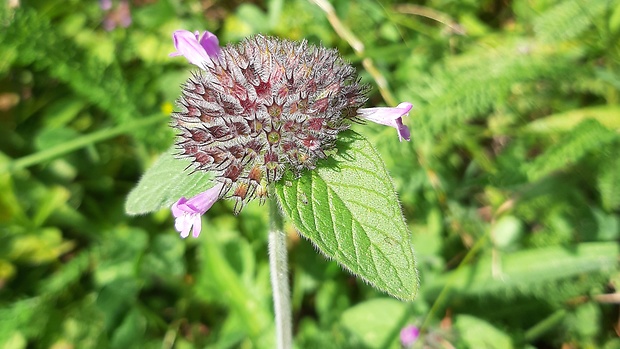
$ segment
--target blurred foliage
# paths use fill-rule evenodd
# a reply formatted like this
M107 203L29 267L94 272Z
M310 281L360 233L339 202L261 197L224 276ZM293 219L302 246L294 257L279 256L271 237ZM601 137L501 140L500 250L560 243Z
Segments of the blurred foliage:
M312 0L223 1L130 0L131 25L104 30L103 21L119 23L119 0L105 11L96 0L3 1L0 6L0 330L1 348L271 348L274 337L266 249L266 209L253 203L236 218L229 203L219 202L207 213L204 232L198 240L179 240L168 211L135 218L124 216L123 205L128 192L159 153L171 146L174 135L166 123L181 84L192 68L183 59L166 57L172 51L171 32L177 29L211 30L224 44L258 32L333 46L358 67L363 80L373 86L369 106L408 100L416 107L406 123L412 128L412 142L399 144L394 130L367 125L353 127L375 143L394 179L411 229L421 276L420 296L411 304L389 299L327 261L293 231L289 230L296 345L300 348L398 348L399 329L412 322L424 329L418 345L434 348L500 348L515 347L618 348L618 267L620 220L620 0L419 1L408 3L385 0L332 0L332 17ZM334 17L363 45L353 50L350 39L334 28Z

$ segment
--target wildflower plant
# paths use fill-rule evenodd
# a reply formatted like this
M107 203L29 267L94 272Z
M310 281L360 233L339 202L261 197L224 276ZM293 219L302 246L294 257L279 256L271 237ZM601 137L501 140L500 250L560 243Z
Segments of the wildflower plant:
M289 313L287 301L286 252L281 213L324 254L378 289L400 299L411 300L416 296L418 281L410 235L391 180L378 153L365 138L351 130L351 125L372 122L394 127L400 140L409 140L409 132L402 119L413 107L405 101L396 107L362 108L367 99L368 86L361 84L354 68L340 57L336 50L312 45L305 41L297 42L259 35L220 48L216 35L176 31L173 36L176 51L170 56L182 56L198 67L183 85L171 123L177 134L176 144L149 169L129 196L126 207L129 214L143 214L169 206L175 219L175 227L182 237L199 237L202 217L217 200L233 200L235 214L240 213L245 205L256 198L261 203L268 201L271 208L270 256L276 313ZM278 321L291 321L285 316Z

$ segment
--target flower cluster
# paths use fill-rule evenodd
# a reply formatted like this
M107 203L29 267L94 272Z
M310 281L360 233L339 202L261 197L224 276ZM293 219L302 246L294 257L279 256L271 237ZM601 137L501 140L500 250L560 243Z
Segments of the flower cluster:
M327 157L328 151L334 148L338 133L349 128L353 120L367 120L396 128L400 140L409 140L411 134L401 120L412 108L411 103L402 103L395 108L360 108L366 100L367 86L360 84L354 68L343 60L335 50L311 45L304 41L296 42L258 35L243 41L239 44L220 47L217 37L211 33L176 31L173 36L176 51L170 56L183 56L202 70L193 74L182 87L182 95L178 102L179 111L172 114L172 126L178 130L177 144L181 157L191 159L195 171L207 171L214 174L216 186L191 199L181 198L173 207L177 230L186 238L193 226L193 237L200 233L200 216L206 212L217 199L225 198L235 200L235 213L240 212L244 205L256 197L263 202L268 195L266 186L281 179L287 169L297 174L302 171L315 168L318 160Z

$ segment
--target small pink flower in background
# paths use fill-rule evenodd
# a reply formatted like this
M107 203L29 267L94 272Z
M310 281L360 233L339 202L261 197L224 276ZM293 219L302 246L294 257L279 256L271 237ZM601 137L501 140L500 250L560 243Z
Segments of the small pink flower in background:
M106 31L110 31L114 29L119 26L126 28L132 23L131 13L129 4L127 0L120 0L117 6L114 9L112 0L100 0L100 8L106 12L106 14L103 22L103 26Z
M112 7L112 0L100 0L100 7L102 10L107 11L111 9Z
M420 333L419 328L413 325L408 325L401 330L400 334L400 338L401 344L403 348L411 348L418 338Z
M407 126L403 124L402 117L408 115L413 106L411 103L404 102L395 107L386 107L364 108L358 109L358 116L363 119L368 120L383 125L393 127L398 131L399 140L401 141L404 139L408 141L410 140L410 132Z
M190 230L192 230L192 237L198 237L201 231L201 216L212 207L212 206L218 199L223 187L223 183L218 183L217 185L189 199L182 197L174 204L171 209L174 217L175 217L175 228L180 234L182 238L188 238Z
M178 30L173 33L174 45L177 51L170 54L171 57L178 56L184 56L191 63L203 69L204 69L205 65L210 65L212 58L217 57L220 51L219 42L218 37L208 31L204 31L201 38L198 30L194 33L184 30Z

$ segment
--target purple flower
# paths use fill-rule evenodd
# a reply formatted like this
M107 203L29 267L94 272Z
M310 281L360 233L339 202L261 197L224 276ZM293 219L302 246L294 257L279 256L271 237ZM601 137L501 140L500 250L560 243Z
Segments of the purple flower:
M408 114L413 107L411 103L404 102L395 107L386 107L364 108L358 109L358 116L362 118L382 125L394 127L398 132L400 142L404 139L408 141L410 140L410 132L407 126L403 124L402 117Z
M212 66L211 58L217 57L220 51L219 42L217 36L208 31L204 31L201 38L198 30L194 33L184 30L178 30L173 33L174 45L177 51L170 54L171 57L182 55L189 60L189 62L203 69L207 65Z
M218 183L218 184L204 192L197 195L188 200L184 197L181 197L171 208L173 215L175 218L175 228L180 234L182 238L187 238L189 235L189 231L193 228L192 237L198 237L201 231L201 216L212 207L212 206L218 199L223 187L223 183Z
M411 348L418 338L420 333L419 329L416 326L412 325L408 325L401 330L400 335L400 339L401 343L404 348Z

